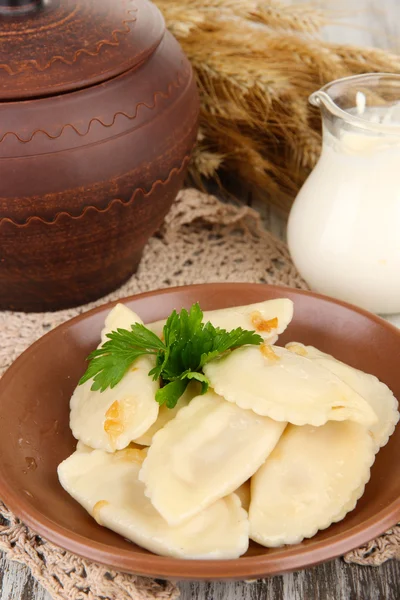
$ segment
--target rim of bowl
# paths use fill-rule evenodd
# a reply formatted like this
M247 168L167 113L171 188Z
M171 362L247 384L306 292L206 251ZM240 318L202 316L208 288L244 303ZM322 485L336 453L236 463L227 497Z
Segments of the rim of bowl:
M0 497L10 509L27 525L44 538L60 547L87 559L114 568L137 574L179 580L218 580L258 578L267 575L273 575L311 566L340 556L382 534L400 520L400 497L362 523L353 527L346 532L335 535L329 540L322 540L310 546L301 544L282 547L282 551L271 557L266 548L266 554L254 556L245 556L229 560L191 560L168 557L122 549L88 539L54 522L32 506L11 487L4 478L0 478ZM252 289L267 288L276 292L288 292L311 297L347 308L360 314L389 330L400 338L400 330L380 317L349 303L316 293L285 286L253 283L230 283L219 283L197 284L159 289L118 299L101 305L78 315L61 324L45 334L25 350L6 371L0 380L0 396L4 386L20 363L33 348L41 344L51 336L92 315L110 308L118 303L124 303L161 294L173 294L180 291L189 291L211 286L220 290L229 288L242 289Z

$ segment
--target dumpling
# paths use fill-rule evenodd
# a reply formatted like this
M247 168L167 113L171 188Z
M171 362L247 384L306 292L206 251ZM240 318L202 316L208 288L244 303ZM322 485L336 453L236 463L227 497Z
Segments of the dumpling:
M205 311L203 317L203 323L210 321L215 327L219 327L229 331L238 327L248 330L254 330L270 343L275 343L278 337L286 328L292 319L293 315L293 302L286 298L269 300L254 304L210 311ZM146 325L159 336L161 336L165 320Z
M353 420L368 426L376 421L376 416L367 402L355 391L335 375L315 362L280 347L265 344L258 347L252 346L238 348L224 357L210 362L204 366L204 371L216 393L244 409L250 409L257 413L278 421L285 421L298 425L309 424L319 426L330 420L341 421L347 419Z
M118 328L130 330L133 323L143 323L139 316L130 309L125 304L118 303L111 310L106 317L104 327L101 332L101 345L105 343L108 339L106 335L111 332L117 330Z
M241 508L239 499L234 493L219 500L186 523L177 527L169 527L144 495L144 486L137 477L147 450L127 449L112 454L97 450L87 453L76 452L59 465L58 472L60 482L64 489L90 513L100 525L105 526L150 551L163 555L183 558L200 559L226 559L237 558L248 549L248 522L247 513Z
M303 538L310 538L319 530L327 528L330 524L343 519L346 513L354 508L357 500L362 494L370 476L370 468L374 461L374 443L367 429L357 423L349 421L337 422L331 421L320 427L288 425L277 446L265 463L253 477L251 484L251 500L249 514L251 539L267 547L273 547L301 542Z
M82 442L79 439L76 446L76 451L82 453L92 452L93 449L91 447L87 446Z
M287 298L269 300L254 304L211 311L204 312L204 322L210 321L215 327L219 327L229 331L238 327L249 330L254 330L270 343L274 343L277 339L278 335L284 331L293 318L293 302Z
M181 409L177 416L155 435L139 477L146 484L146 494L156 509L170 525L176 525L190 518L220 498L232 492L248 479L261 465L275 446L285 427L285 423L278 423L249 411L245 411L223 399L211 391L204 395L194 398L186 408Z
M336 359L332 356L324 353L313 347L297 343L286 344L286 348L291 351L302 355L316 362L333 373L343 381L350 386L368 402L375 413L377 417L377 422L371 426L370 431L376 443L377 450L388 442L389 437L391 436L399 419L398 402L389 388L376 377L373 375L365 373L346 364Z
M239 497L242 506L247 512L249 509L251 496L250 491L250 484L251 480L250 479L245 482L238 488L235 490L235 494Z
M143 435L157 419L159 406L155 399L156 392L160 384L147 375L156 362L153 356L143 356L136 360L131 368L113 389L108 388L103 392L91 390L92 380L76 387L70 402L70 426L74 437L92 448L102 449L111 452L125 448L131 441ZM142 322L138 316L120 303L111 311L106 320L106 325L102 332L102 339L106 339L104 334L118 328L128 328L135 322Z
M154 435L176 416L180 409L188 405L191 400L200 393L200 389L201 387L199 383L195 381L191 381L183 394L179 399L175 407L171 409L164 404L160 406L157 420L153 424L143 435L135 440L134 441L138 444L146 446L150 446Z

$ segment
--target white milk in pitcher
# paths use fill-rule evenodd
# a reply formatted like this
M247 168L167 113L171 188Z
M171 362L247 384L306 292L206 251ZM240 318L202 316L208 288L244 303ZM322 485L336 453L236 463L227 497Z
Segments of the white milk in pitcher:
M321 156L317 165L299 193L292 209L288 225L288 240L290 252L300 273L313 290L345 300L377 313L391 313L400 312L400 132L400 114L397 106L392 111L366 108L362 112L362 118L367 121L395 126L392 132L386 134L375 132L346 123L334 135L325 129Z

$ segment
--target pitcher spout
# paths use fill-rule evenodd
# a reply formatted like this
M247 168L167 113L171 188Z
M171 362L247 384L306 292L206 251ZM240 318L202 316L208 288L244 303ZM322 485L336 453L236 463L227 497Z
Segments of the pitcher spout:
M309 103L316 107L321 107L323 104L326 108L330 108L334 103L332 99L326 91L325 92L323 88L317 91L316 91L309 96Z
M339 126L344 125L368 132L378 134L399 135L400 127L400 74L373 73L348 77L332 81L310 95L309 100L310 104L321 109L323 121L330 121Z

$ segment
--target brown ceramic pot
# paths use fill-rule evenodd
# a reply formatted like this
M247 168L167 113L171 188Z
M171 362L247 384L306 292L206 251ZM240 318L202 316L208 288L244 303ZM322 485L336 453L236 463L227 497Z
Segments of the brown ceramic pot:
M191 68L179 45L165 27L161 14L155 6L146 0L49 0L45 3L36 0L0 0L0 309L39 311L58 309L87 302L105 294L124 282L137 267L146 241L161 223L182 184L190 153L196 138L199 102Z

